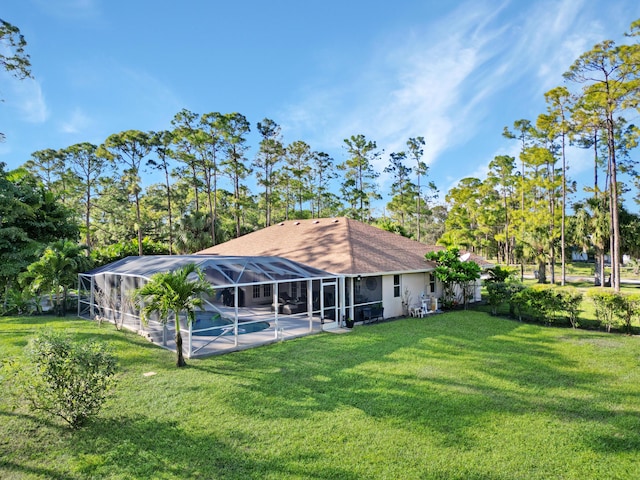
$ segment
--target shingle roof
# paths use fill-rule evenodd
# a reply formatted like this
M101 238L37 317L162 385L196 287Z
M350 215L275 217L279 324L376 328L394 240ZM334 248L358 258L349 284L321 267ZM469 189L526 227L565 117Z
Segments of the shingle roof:
M435 264L425 260L425 254L430 251L443 249L442 247L424 244L378 228L344 217L286 221L206 249L196 253L201 254L267 256L279 256L336 274L354 275L428 271L435 269Z

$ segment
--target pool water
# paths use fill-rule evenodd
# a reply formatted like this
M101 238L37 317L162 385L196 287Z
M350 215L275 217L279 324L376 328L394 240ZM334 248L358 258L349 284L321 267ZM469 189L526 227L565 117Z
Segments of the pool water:
M200 332L196 332L196 330L207 329L215 327L233 327L234 321L228 318L222 317L218 314L213 314L209 312L201 312L196 314L196 320L193 325L192 329L195 336L218 336L224 331L223 335L234 335L233 328L229 328L226 332L223 328L217 328ZM239 321L238 328L238 334L244 334L256 332L264 330L270 327L269 323L265 321L250 323Z

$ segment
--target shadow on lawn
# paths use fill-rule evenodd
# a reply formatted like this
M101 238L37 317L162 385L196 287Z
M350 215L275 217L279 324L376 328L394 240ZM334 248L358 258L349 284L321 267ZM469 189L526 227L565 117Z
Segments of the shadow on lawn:
M276 478L304 477L309 478L339 478L347 480L357 480L359 476L339 466L326 466L316 469L311 475L304 465L317 459L315 454L284 451L280 453L252 450L252 445L262 445L259 439L239 428L216 436L195 428L185 429L181 420L162 420L157 418L124 416L116 418L97 417L80 430L72 431L59 422L43 417L0 409L1 424L16 423L22 432L30 433L19 443L0 443L0 478L21 478L25 476L52 479L76 480L87 478L262 478L269 476ZM38 448L40 444L51 446L42 451ZM42 460L62 459L48 464Z
M52 420L44 416L39 416L25 413L20 411L6 410L0 397L0 424L3 428L0 437L6 434L7 438L0 442L0 478L21 478L26 475L49 479L72 480L80 477L57 471L52 465L44 465L38 456L40 443L47 444L45 438L52 437L62 442L66 438L71 438L71 433L63 424ZM20 435L24 435L25 439L18 443L12 442L10 438L17 438L19 435L8 435L14 425L19 425Z
M624 451L640 443L640 416L634 411L616 411L614 406L607 408L610 378L606 375L580 371L576 362L562 354L556 347L559 339L534 326L471 314L461 321L452 314L435 317L425 321L418 319L359 328L347 337L327 335L305 342L304 350L289 342L237 356L228 355L218 369L213 362L204 362L193 367L242 378L239 394L229 401L228 407L246 415L256 414L269 418L304 418L321 412L332 413L346 406L360 410L371 417L382 419L400 428L422 432L426 429L438 432L442 444L472 447L476 441L468 435L470 429L479 428L504 414L523 416L536 412L559 421L593 422L598 425L591 447L597 448L603 441L611 449ZM244 405L263 405L259 412L243 411ZM611 429L618 432L614 442L606 436Z
M83 476L109 476L129 478L149 478L161 476L168 478L262 478L267 475L285 477L299 473L291 470L290 451L281 461L272 453L266 456L250 451L250 445L260 443L249 434L236 430L222 438L183 429L178 421L125 417L98 421L79 433L73 446L73 453L78 459L78 469ZM357 478L346 471L336 468L328 468L317 472L318 478L343 478L348 480Z

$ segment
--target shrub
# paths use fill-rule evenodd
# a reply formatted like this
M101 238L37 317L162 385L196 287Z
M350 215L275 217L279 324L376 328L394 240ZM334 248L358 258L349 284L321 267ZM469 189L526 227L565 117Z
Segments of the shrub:
M83 425L89 417L98 413L114 380L116 369L116 358L105 345L96 341L73 341L69 336L46 330L32 339L27 348L27 355L32 364L21 372L20 390L33 410L42 411L61 418L72 428L76 429Z
M575 288L564 286L556 289L557 298L560 310L564 312L573 328L578 328L578 316L580 312L580 308L583 298L583 294Z
M626 295L622 294L618 294L614 301L614 312L617 318L619 319L627 334L632 334L632 329L631 324L634 317L640 315L640 295L636 294Z
M608 289L600 288L595 289L590 289L587 294L594 304L597 320L606 328L607 332L610 332L611 328L615 321L615 315L617 299L618 294Z
M493 315L497 315L498 308L505 302L510 299L511 295L511 291L508 283L500 281L501 282L490 282L486 284L487 294L487 300L491 308L491 312Z
M516 281L507 283L509 296L508 298L509 308L509 315L515 318L518 305L517 304L517 294L522 291L526 288L521 282L514 282Z
M492 283L502 283L507 281L515 276L516 270L512 267L506 267L496 266L487 270L488 277L484 282L488 285Z
M582 294L577 290L571 287L556 287L551 285L541 284L537 284L530 287L522 288L514 292L511 297L511 301L520 320L527 316L541 323L550 324L562 319L566 318L575 329L578 324L577 320L582 299Z

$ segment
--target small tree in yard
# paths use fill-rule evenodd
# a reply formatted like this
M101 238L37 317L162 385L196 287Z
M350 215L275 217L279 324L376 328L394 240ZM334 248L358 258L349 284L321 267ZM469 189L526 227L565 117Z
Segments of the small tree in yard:
M456 303L455 289L456 285L460 287L462 292L462 301L466 309L469 296L469 289L478 278L479 280L481 270L478 264L472 261L465 261L461 259L457 247L448 249L430 252L425 255L426 260L435 261L437 265L434 274L443 284L443 304L445 308L450 308Z
M213 294L213 288L195 264L190 263L174 271L157 273L152 276L147 284L135 291L134 295L142 305L141 314L142 319L146 322L150 314L157 313L162 324L167 325L169 318L169 314L173 314L175 321L175 336L177 359L177 366L182 367L186 365L183 354L179 315L183 312L186 314L188 326L195 321L195 312L197 308L203 309L203 296Z
M494 283L506 282L513 278L515 278L516 272L514 268L508 267L496 266L487 270L488 278L485 280L485 284Z
M616 316L622 323L627 334L631 335L632 331L631 324L634 318L638 317L640 314L640 294L634 294L627 295L621 294L617 294L614 301L614 311Z
M486 283L487 295L487 301L491 307L491 311L492 315L497 315L499 307L505 302L510 299L511 293L510 287L508 283L501 281L499 282L492 282Z
M588 290L587 295L592 301L594 303L597 319L601 325L605 326L607 332L610 332L612 326L615 321L615 314L617 299L616 293L608 289L600 288Z
M583 294L578 290L572 287L565 286L557 289L556 290L560 305L561 310L565 312L572 328L576 328L579 326L578 321L578 316L580 312L580 308L583 298Z
M26 399L33 410L42 411L61 418L73 429L81 427L89 417L97 414L105 400L108 390L113 384L117 366L115 357L104 344L94 341L74 341L69 337L57 332L45 331L33 339L27 347L27 355L32 365L19 371L16 383L19 394Z
M91 269L92 260L85 255L87 246L80 246L73 242L66 240L58 240L47 247L43 252L39 260L31 264L22 276L23 282L29 283L34 294L40 292L47 292L51 297L55 296L55 311L60 316L65 316L67 297L69 290L77 284L78 273Z

